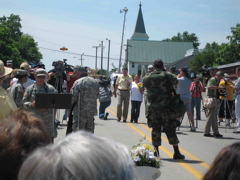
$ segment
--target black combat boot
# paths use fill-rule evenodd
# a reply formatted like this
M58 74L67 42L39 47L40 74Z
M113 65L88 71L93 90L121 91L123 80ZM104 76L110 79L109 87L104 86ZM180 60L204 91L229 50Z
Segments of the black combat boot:
M158 147L160 146L153 145L155 149L154 156L158 157L160 155L159 152L159 148Z

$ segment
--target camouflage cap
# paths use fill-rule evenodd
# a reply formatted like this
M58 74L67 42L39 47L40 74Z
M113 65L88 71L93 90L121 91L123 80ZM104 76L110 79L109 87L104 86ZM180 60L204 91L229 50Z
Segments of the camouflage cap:
M47 74L46 70L42 68L38 68L35 72L35 75L38 76L47 76Z
M20 69L19 69L16 74L16 76L21 76L28 75L28 72L26 70Z
M20 69L22 69L27 70L31 68L31 66L27 63L29 62L24 62L20 65Z
M75 66L74 67L74 71L78 71L85 72L87 70L82 66L77 65Z

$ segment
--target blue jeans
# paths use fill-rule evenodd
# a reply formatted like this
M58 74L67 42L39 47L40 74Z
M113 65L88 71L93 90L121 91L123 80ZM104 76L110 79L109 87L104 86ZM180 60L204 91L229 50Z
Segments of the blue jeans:
M109 102L100 102L99 111L99 118L104 118L105 114L105 110L111 103L111 101L107 101Z
M201 120L201 97L197 97L197 98L192 97L192 113L194 117L194 107L196 107L196 118L197 120Z

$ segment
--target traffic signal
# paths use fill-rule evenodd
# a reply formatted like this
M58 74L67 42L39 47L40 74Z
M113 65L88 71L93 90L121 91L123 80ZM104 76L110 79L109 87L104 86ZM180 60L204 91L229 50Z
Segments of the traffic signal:
M67 51L69 49L63 46L64 47L60 48L60 50L65 51Z

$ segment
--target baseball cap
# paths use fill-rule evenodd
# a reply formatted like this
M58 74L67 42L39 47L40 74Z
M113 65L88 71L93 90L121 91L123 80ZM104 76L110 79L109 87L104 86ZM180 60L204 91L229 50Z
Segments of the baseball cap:
M11 60L7 60L6 63L7 65L11 65L13 61Z
M16 76L21 76L28 75L28 72L27 71L22 69L18 69L17 73L16 71Z
M5 76L11 73L12 72L12 68L5 67L3 62L4 61L0 60L0 78Z
M20 65L20 69L22 69L27 70L31 68L31 66L27 63L29 62L24 62Z
M46 70L42 68L38 68L35 72L35 75L38 76L47 76L47 74Z
M148 65L147 69L148 68L149 69L153 69L153 65Z
M229 74L228 73L224 73L224 76L225 78L229 78Z

